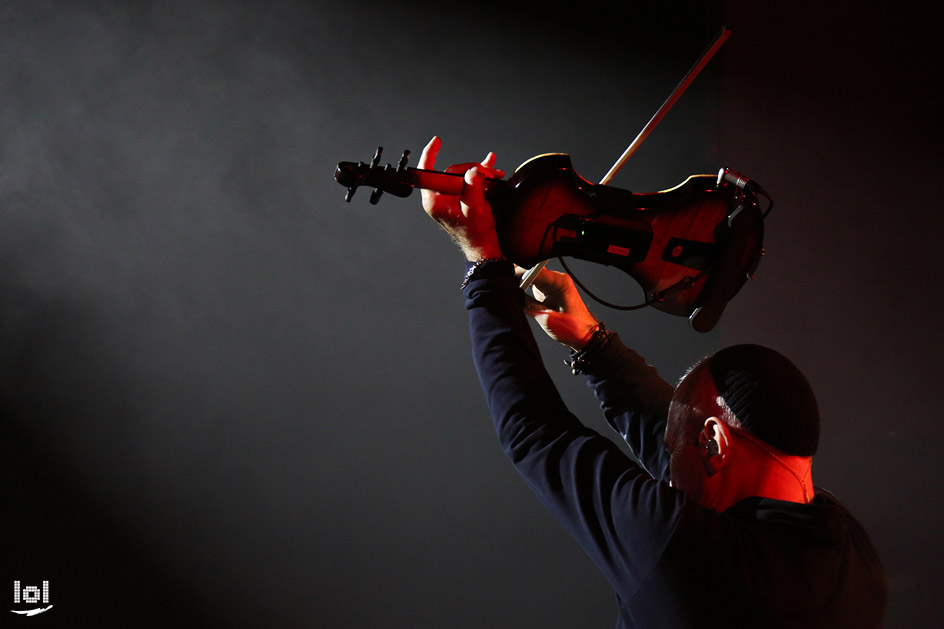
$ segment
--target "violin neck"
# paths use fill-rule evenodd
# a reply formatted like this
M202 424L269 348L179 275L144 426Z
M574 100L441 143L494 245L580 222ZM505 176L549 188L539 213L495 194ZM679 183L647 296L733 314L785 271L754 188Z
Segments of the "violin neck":
M418 188L449 195L459 195L463 191L464 173L449 173L413 168L395 168L389 165L382 167L363 163L341 162L336 169L335 178L338 182L348 188L348 195L344 198L348 201L359 186L368 186L374 188L371 198L372 203L376 203L382 193L386 192L399 197L408 197L414 189ZM490 192L511 189L507 181L488 178L484 183L485 194L490 201L494 198Z
M412 168L408 168L403 173L403 180L413 187L449 195L461 195L464 183L464 174L443 172ZM486 195L508 182L497 179L487 178L484 184Z

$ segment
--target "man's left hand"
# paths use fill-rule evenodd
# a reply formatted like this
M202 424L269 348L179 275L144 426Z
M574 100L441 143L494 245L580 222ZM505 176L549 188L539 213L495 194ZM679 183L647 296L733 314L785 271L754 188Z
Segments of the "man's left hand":
M468 260L474 262L502 257L491 207L484 196L484 183L487 178L503 178L504 172L494 168L496 156L490 152L482 162L452 165L446 169L447 173L464 173L464 185L460 195L448 195L428 190L422 190L423 207L429 216L438 222L459 246ZM424 149L418 163L419 168L433 171L442 140L434 136Z

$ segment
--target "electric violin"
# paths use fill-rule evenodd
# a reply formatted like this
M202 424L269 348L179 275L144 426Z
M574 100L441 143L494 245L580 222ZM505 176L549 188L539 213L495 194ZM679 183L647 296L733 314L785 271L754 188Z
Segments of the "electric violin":
M626 309L650 306L670 314L688 316L694 329L703 333L713 328L727 303L753 274L762 255L763 219L773 206L770 198L764 214L759 208L758 185L732 170L721 169L717 175L693 175L674 188L656 193L637 193L588 181L575 172L567 154L549 154L535 157L521 165L508 180L488 179L485 183L485 198L491 203L502 252L519 266L529 267L552 258L571 257L616 267L633 277L644 291L645 301L638 306L620 307L604 302L608 306ZM372 187L371 203L377 203L384 192L406 198L416 187L456 195L462 191L463 175L405 167L410 152L405 151L396 167L379 165L383 150L379 148L370 163L340 162L334 178L349 190L345 198L349 201L359 186Z
M693 175L672 189L651 193L636 193L607 185L731 33L726 28L690 70L599 184L592 184L574 171L568 154L540 154L522 164L508 180L487 179L484 193L493 210L501 251L519 266L532 267L522 279L522 288L526 290L548 259L556 256L572 278L565 256L617 267L635 279L644 292L644 301L636 306L617 306L599 299L574 277L575 282L593 298L613 308L632 309L650 306L670 314L688 316L693 328L701 333L713 329L727 303L753 274L763 253L763 225L774 201L759 185L736 172L723 168L715 175ZM370 163L340 162L334 178L348 189L345 199L349 202L359 186L373 187L370 202L376 204L384 192L400 197L409 196L415 187L457 196L462 191L463 175L407 167L409 151L404 151L397 165L381 166L382 148L378 148ZM757 196L762 195L768 203L762 213Z

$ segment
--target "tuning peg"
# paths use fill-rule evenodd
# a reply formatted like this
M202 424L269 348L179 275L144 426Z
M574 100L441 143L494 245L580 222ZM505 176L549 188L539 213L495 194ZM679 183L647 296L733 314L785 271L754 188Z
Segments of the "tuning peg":
M379 146L376 151L370 163L370 168L374 168L377 167L380 161L383 150L382 146Z
M397 172L402 172L406 167L410 153L410 150L404 150L404 151L398 163Z
M369 199L370 203L376 205L379 201L384 191L378 188L373 190Z
M353 196L356 191L356 186L352 186L348 188L344 198L346 202L350 202Z

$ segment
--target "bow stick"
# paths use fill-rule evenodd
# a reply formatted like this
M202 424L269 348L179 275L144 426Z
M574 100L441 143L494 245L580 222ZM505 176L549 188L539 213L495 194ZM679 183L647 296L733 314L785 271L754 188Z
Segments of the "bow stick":
M599 185L607 185L671 108L681 95L688 87L720 48L731 34L731 31L723 27L721 32L716 39L689 70L669 96L602 179ZM521 289L526 291L533 283L548 261L546 260L537 264L526 272L522 277L520 285Z

